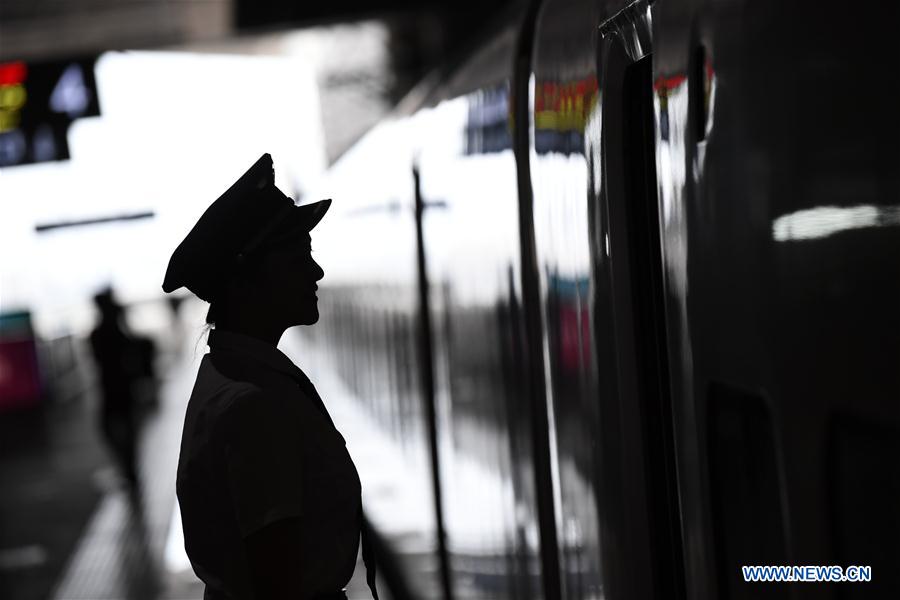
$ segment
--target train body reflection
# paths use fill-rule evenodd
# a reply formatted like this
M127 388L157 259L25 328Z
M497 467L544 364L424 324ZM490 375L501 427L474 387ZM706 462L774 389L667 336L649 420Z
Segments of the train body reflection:
M792 29L804 16L770 17L776 3L545 1L511 11L447 77L421 89L331 168L318 195L336 198L333 217L315 242L325 261L321 324L309 333L407 456L408 477L431 490L433 505L413 544L395 549L421 597L490 598L750 598L759 590L739 579L741 564L870 564L884 578L868 591L889 598L900 584L888 565L899 562L897 520L900 342L897 213L897 115L883 100L900 72L867 66L861 29L853 53L825 32L841 23L839 15L824 13L814 36ZM851 87L811 99L810 74L825 62ZM865 90L871 110L860 111L851 89ZM887 24L873 38L889 54Z

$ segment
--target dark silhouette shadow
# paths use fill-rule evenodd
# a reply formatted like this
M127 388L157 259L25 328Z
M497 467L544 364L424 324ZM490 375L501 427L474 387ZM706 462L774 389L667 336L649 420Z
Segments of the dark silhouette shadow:
M168 293L184 286L211 305L208 316L210 353L203 358L186 413L177 473L177 490L187 553L197 576L206 583L206 600L230 597L346 599L344 590L354 571L360 542L374 599L375 558L372 545L363 529L359 478L344 441L311 381L276 347L287 328L314 324L319 320L317 288L325 273L312 256L310 232L330 208L330 199L298 207L274 185L272 158L265 154L207 210L172 255L162 288Z
M107 289L95 295L94 300L100 316L98 324L90 335L90 344L98 370L100 403L98 418L102 435L111 452L121 474L127 482L133 500L139 502L139 482L136 457L136 447L138 428L137 416L138 382L153 378L153 367L154 348L151 340L130 334L124 322L124 308L115 298L112 289Z

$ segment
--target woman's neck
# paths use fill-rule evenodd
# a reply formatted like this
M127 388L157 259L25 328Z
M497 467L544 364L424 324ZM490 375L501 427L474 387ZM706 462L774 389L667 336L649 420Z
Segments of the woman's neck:
M229 310L216 321L216 329L242 334L255 338L276 347L287 327L282 323L272 318L271 311L256 309L249 307L238 308L233 307Z

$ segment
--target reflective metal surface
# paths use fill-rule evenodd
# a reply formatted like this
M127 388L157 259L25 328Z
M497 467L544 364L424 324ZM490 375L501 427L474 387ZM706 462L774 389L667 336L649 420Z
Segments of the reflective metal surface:
M897 214L900 195L900 124L895 99L900 83L896 44L900 7L890 2L860 16L863 29L849 25L855 17L830 5L773 2L658 2L654 9L656 145L672 367L672 382L689 598L749 598L752 591L739 577L740 564L871 564L873 584L771 590L778 598L895 597L900 594L898 506L900 502L900 335L900 229Z
M420 144L417 165L425 209L423 225L432 310L435 326L436 396L439 417L441 460L450 564L456 598L532 598L541 596L538 562L538 531L531 459L528 395L523 387L517 183L515 160L512 147L510 77L516 30L512 28L503 31L460 71L435 106L413 117Z
M533 137L530 157L534 200L533 219L545 325L543 340L554 425L559 538L565 598L680 597L678 523L673 466L666 462L671 449L666 426L665 362L656 358L666 348L659 335L663 321L657 251L652 250L658 234L653 184L650 99L641 86L649 87L650 9L646 1L630 4L553 0L544 5L537 27L533 68Z
M404 477L433 493L429 423L435 422L440 496L411 528L407 562L423 597L440 596L438 511L443 517L451 587L455 598L748 598L758 590L738 580L741 564L871 564L882 579L868 589L895 598L897 590L900 428L900 316L899 120L888 90L900 89L900 69L885 69L898 9L888 8L866 28L844 29L841 14L772 3L546 0L533 28L510 18L414 110L377 128L335 167L324 187L342 213L324 245L323 326L312 333L408 456ZM772 593L831 598L832 589L782 587ZM517 68L531 73L527 112L518 86ZM428 407L427 364L433 365L433 422ZM417 267L424 266L428 289L418 289ZM422 346L423 322L432 335Z
M593 255L603 247L592 246L591 216L596 214L599 183L600 120L597 60L600 17L598 3L557 0L544 4L535 34L532 92L532 141L530 160L537 267L540 279L548 400L552 413L557 509L557 530L564 598L602 598L601 544L615 542L601 538L599 514L600 490L600 376L592 310L599 285L608 288L608 275L593 267L604 263Z

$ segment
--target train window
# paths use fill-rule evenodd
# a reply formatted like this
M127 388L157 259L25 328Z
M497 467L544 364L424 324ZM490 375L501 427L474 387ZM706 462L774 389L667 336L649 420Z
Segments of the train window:
M771 414L762 397L717 383L710 387L708 399L708 416L710 484L720 597L731 600L758 597L760 593L771 598L788 598L789 587L777 583L746 586L741 576L741 565L789 565L786 554L784 524L780 498L780 485Z

